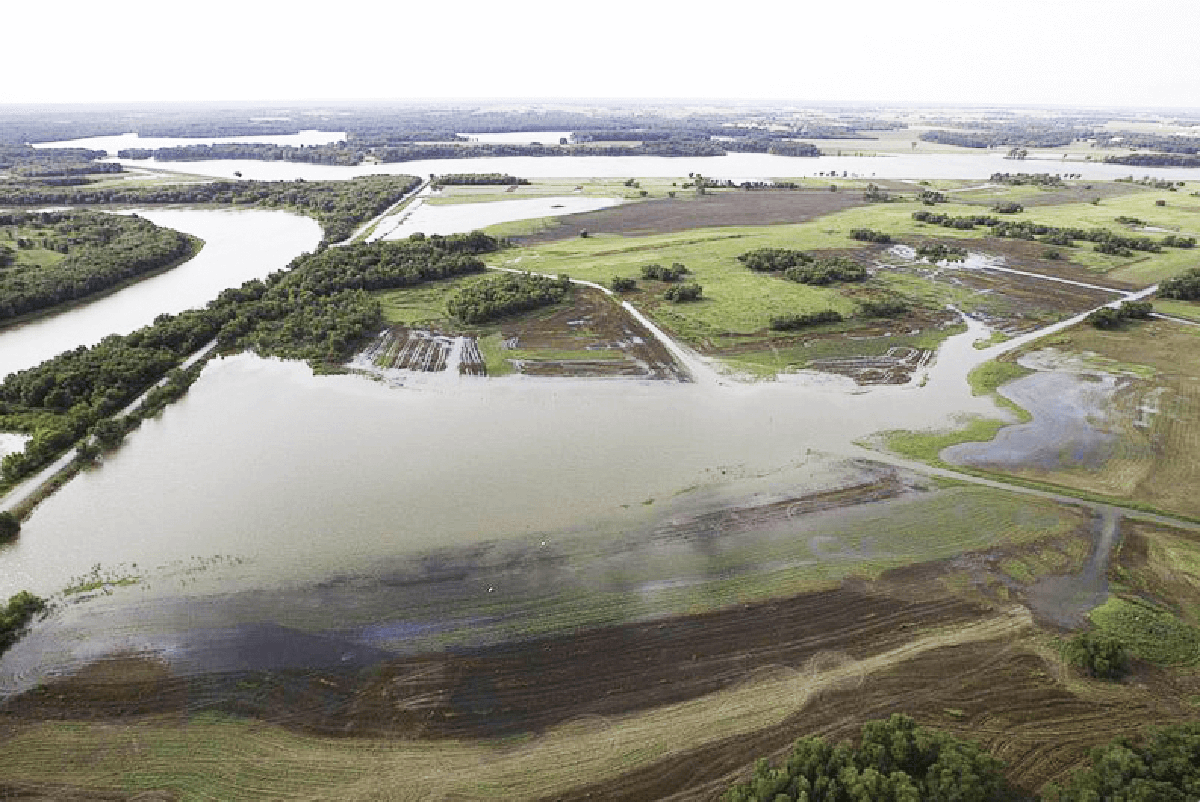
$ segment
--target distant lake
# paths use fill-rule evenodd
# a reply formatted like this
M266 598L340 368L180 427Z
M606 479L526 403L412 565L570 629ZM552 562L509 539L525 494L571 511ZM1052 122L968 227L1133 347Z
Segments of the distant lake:
M346 140L346 132L330 132L314 130L306 130L293 134L276 134L221 137L141 137L136 133L131 133L34 144L34 148L83 148L104 150L114 157L120 149L139 148L155 149L169 147L238 143L251 143L302 146L322 145Z
M532 156L426 160L347 167L276 161L228 160L172 162L151 160L118 160L129 166L145 166L224 178L242 177L259 180L336 180L375 174L407 174L425 177L430 174L499 172L526 178L680 177L697 172L711 178L734 181L808 177L834 172L841 177L904 179L986 179L996 172L1016 172L1082 175L1084 179L1103 180L1146 175L1169 180L1200 180L1200 170L1184 168L1154 168L1087 162L1065 162L1060 159L1007 160L1000 151L975 154L907 154L872 156L826 156L810 158L743 153L709 157L614 156Z

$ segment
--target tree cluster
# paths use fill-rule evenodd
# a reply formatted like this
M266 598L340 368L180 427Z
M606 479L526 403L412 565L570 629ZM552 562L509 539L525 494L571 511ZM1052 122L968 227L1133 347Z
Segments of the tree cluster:
M850 230L850 237L855 240L875 243L880 244L891 244L893 240L892 236L887 233L866 228L858 228Z
M610 286L612 290L619 293L628 292L635 290L637 286L636 279L629 277L621 277L617 276L612 278Z
M1046 187L1064 187L1063 176L1055 174L1035 173L995 173L990 176L989 182L1010 185L1028 185Z
M642 266L641 273L643 279L660 281L665 282L677 282L690 272L686 266L677 262L668 267L665 267L659 264L653 264Z
M1068 663L1083 671L1093 677L1111 680L1118 680L1128 672L1130 659L1126 648L1118 638L1098 632L1087 631L1074 636L1067 644L1064 655Z
M447 301L447 310L453 317L467 324L478 324L492 321L508 315L551 305L562 301L570 291L570 281L565 275L555 278L527 273L506 273L479 280L458 289Z
M29 178L80 175L90 173L120 173L123 169L120 164L95 162L108 155L105 151L81 148L35 148L23 142L0 143L0 169L9 172L13 175Z
M829 257L831 258L814 259L811 263L794 266L783 271L783 276L789 280L808 285L821 286L842 282L855 282L865 280L869 275L867 269L862 265L844 257Z
M951 261L962 261L966 259L967 253L966 249L961 247L942 243L922 243L916 247L916 255L930 262Z
M797 313L775 316L771 317L769 324L770 329L780 331L796 330L824 324L840 322L845 318L835 310L830 309L812 313Z
M1060 786L1049 786L1043 797L1047 802L1092 802L1096 800L1120 800L1124 802L1188 802L1200 798L1200 722L1190 722L1152 729L1145 737L1135 739L1124 737L1092 750L1089 766L1075 772Z
M751 270L762 272L780 272L799 265L809 264L814 261L812 256L803 251L791 249L777 248L760 248L741 254L736 258Z
M1024 206L1019 203L1011 201L999 202L992 206L992 211L1001 214L1016 214L1024 211Z
M1161 282L1158 289L1158 296L1164 298L1193 301L1200 300L1200 267L1194 267L1179 275L1167 279Z
M913 220L960 230L971 230L978 226L993 226L1002 223L1000 219L990 215L975 215L955 216L942 213L937 213L924 210L914 211L911 216Z
M764 758L759 760L750 779L732 786L723 796L724 802L782 802L802 800L806 802L1002 802L1019 798L1004 778L1000 761L987 754L975 743L958 739L948 733L919 726L912 719L898 714L885 721L870 721L862 726L857 745L846 743L832 745L820 737L812 736L798 739L782 765L773 768Z
M193 238L138 217L81 211L0 214L0 230L32 232L15 239L19 250L33 245L33 238L45 249L67 254L62 260L50 265L21 265L19 259L0 258L0 269L9 263L9 269L0 270L0 325L13 318L100 293L121 283L188 258L199 249L199 242Z
M1057 147L1071 144L1076 139L1090 134L1090 130L1077 128L1069 122L1052 122L1024 120L1002 125L995 125L974 130L930 130L921 132L919 138L924 141L970 148L986 148L1006 146L1025 147Z
M1109 330L1121 328L1127 321L1135 319L1147 319L1153 314L1153 308L1151 302L1141 301L1126 301L1116 308L1106 306L1093 311L1086 317L1086 321L1098 329Z
M701 298L703 293L702 286L695 282L689 282L674 285L667 289L663 296L668 300L677 303L695 301Z
M7 603L0 611L0 656L19 639L34 616L46 608L46 604L44 600L27 591L21 591L8 599Z

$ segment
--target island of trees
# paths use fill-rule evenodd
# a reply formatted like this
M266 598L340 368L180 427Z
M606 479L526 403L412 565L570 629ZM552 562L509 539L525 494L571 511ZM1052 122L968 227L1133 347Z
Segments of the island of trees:
M51 212L0 213L0 326L13 319L101 293L129 280L185 261L198 251L200 243L196 238L159 226L137 216L114 215L85 211L55 211Z

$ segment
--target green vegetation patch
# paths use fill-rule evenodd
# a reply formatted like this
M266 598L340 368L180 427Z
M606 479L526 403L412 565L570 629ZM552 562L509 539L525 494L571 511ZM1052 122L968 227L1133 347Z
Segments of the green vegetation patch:
M35 615L44 610L47 605L44 600L26 591L22 591L9 598L5 606L0 609L0 656L20 638Z
M1182 620L1167 607L1144 599L1112 595L1105 604L1092 611L1089 616L1099 631L1120 640L1132 655L1162 666L1195 665L1200 659L1200 630Z
M987 442L993 439L998 431L1012 423L999 420L973 416L961 419L962 427L949 431L893 431L884 434L884 444L887 449L901 455L938 465L943 465L939 455L947 447L966 442ZM1001 385L1034 372L1013 362L992 360L977 367L968 374L968 381L975 396L991 394L998 404L1012 410L1017 416L1017 422L1024 422L1030 419L1029 413L996 392Z
M833 802L854 802L858 800L956 800L960 802L992 802L1016 797L1004 777L1002 763L973 742L961 740L945 732L918 726L907 716L895 714L885 721L869 721L862 726L857 745L846 743L835 745L816 735L798 739L780 766L774 768L764 757L756 763L752 777L731 787L722 797L723 802L772 802L817 799Z

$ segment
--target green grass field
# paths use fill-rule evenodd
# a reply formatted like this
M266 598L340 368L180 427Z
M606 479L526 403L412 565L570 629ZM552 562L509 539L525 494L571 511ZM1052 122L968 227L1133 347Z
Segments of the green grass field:
M847 238L825 233L810 225L707 229L642 237L600 236L567 240L503 253L494 261L497 265L551 274L561 273L607 285L616 276L637 277L642 292L630 293L628 300L647 311L680 338L698 347L715 344L730 336L753 334L767 329L771 316L833 309L849 317L857 305L836 288L807 286L748 270L735 258L743 252L764 247L810 249L846 246ZM699 282L704 289L703 301L673 305L658 298L666 285L640 279L642 266L654 263L669 265L676 262L684 264L692 274L686 280Z

